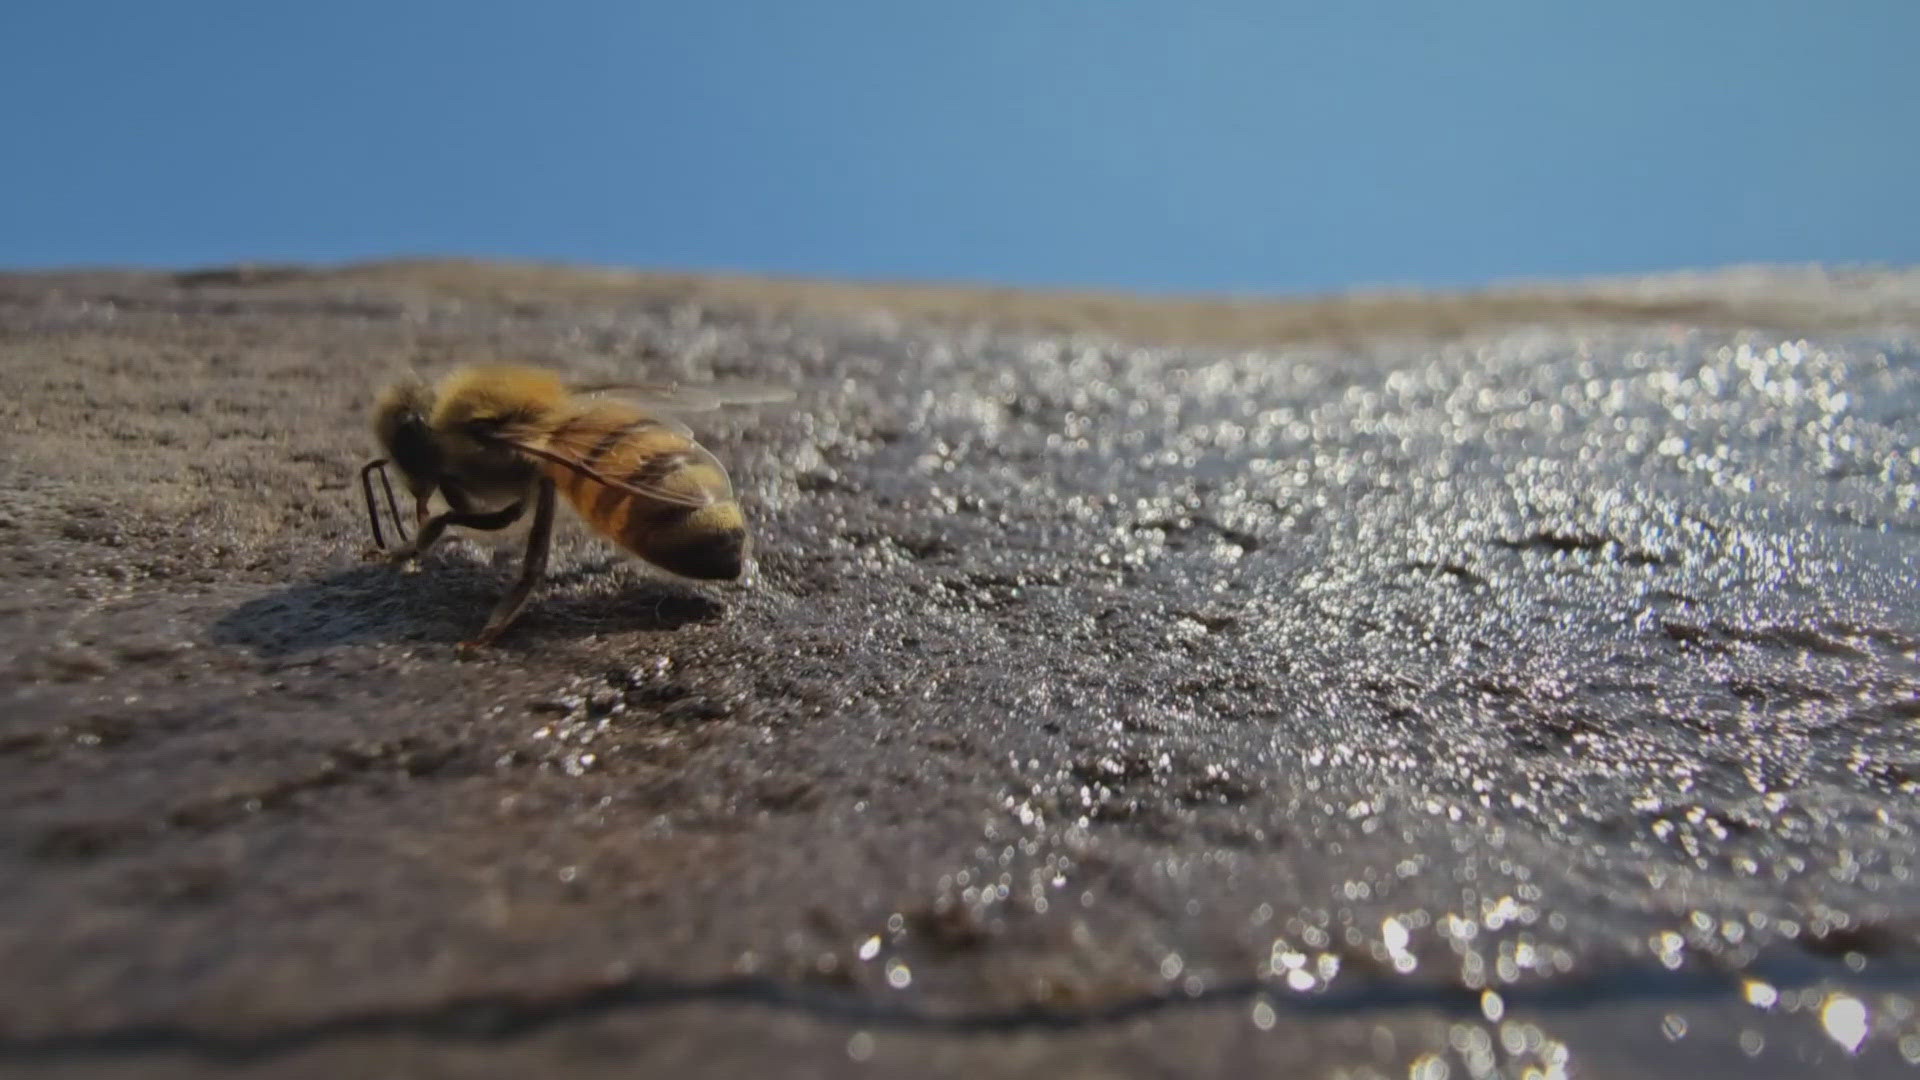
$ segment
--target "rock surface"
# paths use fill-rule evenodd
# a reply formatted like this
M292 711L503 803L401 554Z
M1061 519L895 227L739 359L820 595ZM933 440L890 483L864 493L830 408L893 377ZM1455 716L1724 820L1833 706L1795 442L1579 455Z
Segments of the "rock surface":
M1338 1075L1905 1076L1920 1058L1920 601L1920 275L1752 271L1520 294L1218 307L1024 296L737 287L576 271L429 264L348 269L0 275L0 1073L25 1076L662 1075ZM758 578L746 588L703 588L653 577L575 527L557 540L553 580L494 651L459 657L517 556L463 539L408 573L368 564L354 470L372 451L363 416L377 385L405 368L530 358L588 377L745 378L795 386L796 404L688 418L732 470L757 535Z

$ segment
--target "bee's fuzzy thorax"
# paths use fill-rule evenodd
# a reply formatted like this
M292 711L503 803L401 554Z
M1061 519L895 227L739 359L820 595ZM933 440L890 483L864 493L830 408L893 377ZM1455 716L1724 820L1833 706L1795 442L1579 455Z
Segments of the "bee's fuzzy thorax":
M430 424L439 431L457 430L474 422L530 421L564 407L569 399L568 391L558 374L538 368L502 365L458 368L443 378L437 389L438 400Z

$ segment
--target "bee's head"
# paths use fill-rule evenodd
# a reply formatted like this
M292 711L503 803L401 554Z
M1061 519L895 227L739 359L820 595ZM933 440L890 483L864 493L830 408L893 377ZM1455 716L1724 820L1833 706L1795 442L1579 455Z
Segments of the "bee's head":
M414 378L391 385L377 399L373 413L374 433L393 464L403 475L409 488L417 495L430 491L437 483L443 468L442 456L432 436L428 421L435 404L434 392L422 381Z

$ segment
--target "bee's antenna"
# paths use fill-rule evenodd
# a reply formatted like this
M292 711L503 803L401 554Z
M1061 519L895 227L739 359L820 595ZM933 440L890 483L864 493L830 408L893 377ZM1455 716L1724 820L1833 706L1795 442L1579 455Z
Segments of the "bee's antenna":
M405 543L407 536L385 468L389 459L381 458L368 462L359 472L370 525L376 547L384 551L387 546L382 532L371 478L371 474L377 470L396 532L401 542Z
M396 531L402 544L408 542L411 538L404 520L399 514L396 500L391 487L385 467L380 470L381 483L384 490L390 514L394 522ZM417 509L424 509L424 503L417 505Z

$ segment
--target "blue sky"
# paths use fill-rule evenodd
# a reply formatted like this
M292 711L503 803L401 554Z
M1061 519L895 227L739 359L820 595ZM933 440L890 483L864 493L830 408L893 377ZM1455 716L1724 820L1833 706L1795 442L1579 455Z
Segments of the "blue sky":
M1897 0L1828 4L1735 0L1590 4L1473 0L1449 4L982 0L971 2L455 2L22 2L0 10L0 266L197 264L447 254L877 279L930 279L1187 291L1296 292L1382 284L1448 285L1762 261L1920 263L1920 2Z

